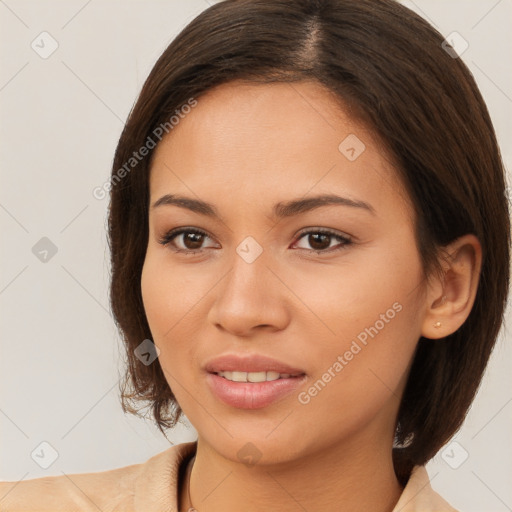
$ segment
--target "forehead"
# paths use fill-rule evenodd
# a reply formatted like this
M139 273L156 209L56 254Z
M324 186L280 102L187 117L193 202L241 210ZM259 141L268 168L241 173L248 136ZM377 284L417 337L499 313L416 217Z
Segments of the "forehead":
M283 199L283 193L293 196L304 195L309 192L326 193L335 190L350 195L368 196L392 194L404 204L408 201L387 151L377 137L357 119L350 116L347 108L322 86L314 82L255 84L233 82L216 87L197 99L197 105L182 118L156 148L151 170L150 191L153 200L155 195L173 192L188 192L220 202L242 195L251 200L260 202L274 194L276 201Z

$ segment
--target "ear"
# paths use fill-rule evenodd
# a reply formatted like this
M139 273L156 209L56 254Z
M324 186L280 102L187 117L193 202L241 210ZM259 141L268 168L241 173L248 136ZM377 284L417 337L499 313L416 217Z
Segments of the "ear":
M433 339L443 338L455 332L465 321L468 317L474 304L479 282L482 260L481 244L475 235L469 234L461 237L443 248L441 262L444 274L440 277L432 277L429 283L425 303L426 308L421 333L423 337Z

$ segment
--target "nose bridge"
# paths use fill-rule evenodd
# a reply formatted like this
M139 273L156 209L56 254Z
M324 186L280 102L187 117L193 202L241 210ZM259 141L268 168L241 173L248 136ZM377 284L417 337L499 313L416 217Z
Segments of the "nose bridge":
M223 280L223 284L219 289L209 314L210 321L228 330L241 334L259 325L273 326L281 329L286 320L286 310L283 298L280 298L281 290L271 283L275 278L267 267L271 265L270 251L264 248L252 237L247 237L236 247L236 251L231 260L231 268Z
M269 253L268 249L264 250L262 246L252 237L246 237L235 249L235 253L231 261L232 265L231 270L226 277L227 281L223 294L224 298L232 297L239 300L255 302L263 299L265 295L268 297L267 273L269 272L266 266L270 263L268 257ZM267 286L267 294L264 293L265 286Z

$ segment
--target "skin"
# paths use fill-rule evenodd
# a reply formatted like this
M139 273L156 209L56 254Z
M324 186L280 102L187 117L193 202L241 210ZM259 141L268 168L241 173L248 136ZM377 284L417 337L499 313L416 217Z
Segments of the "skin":
M314 82L247 84L232 82L209 91L156 148L150 176L150 205L166 194L178 194L212 203L222 216L219 220L173 205L150 207L148 247L141 282L145 310L166 378L182 409L198 433L198 447L190 478L191 501L200 512L273 510L288 511L306 510L343 511L391 512L402 491L392 467L392 444L398 407L419 336L441 338L455 331L468 316L476 293L481 257L479 242L469 234L446 248L449 259L443 261L444 277L425 279L414 237L414 213L386 150L374 135L324 89ZM303 369L308 377L299 390L266 407L254 410L238 410L219 401L207 387L203 365L207 360L224 353L263 354ZM307 405L298 401L298 392L307 391L366 328L372 326L397 302L402 308ZM274 203L329 193L368 203L374 211L343 205L324 206L287 218L272 218ZM158 242L169 230L179 227L197 228L209 234L196 244L181 235L174 239L175 248L202 251L188 256ZM367 147L353 162L346 158L337 146L352 133ZM248 235L254 238L264 251L249 264L235 250ZM334 237L317 240L302 234L303 228L329 228L353 241L347 246ZM236 454L248 441L257 448L260 458L254 466L248 466ZM187 496L188 481L181 482L180 511L190 508Z

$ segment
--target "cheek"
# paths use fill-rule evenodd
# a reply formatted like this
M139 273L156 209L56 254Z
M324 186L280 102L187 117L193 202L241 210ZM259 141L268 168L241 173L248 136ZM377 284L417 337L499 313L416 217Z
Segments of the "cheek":
M391 330L389 326L402 332L409 330L412 335L418 322L417 313L421 304L419 299L422 277L421 266L415 251L402 252L390 250L385 251L378 248L373 251L355 253L346 258L338 265L328 268L324 266L310 267L299 272L290 282L294 283L294 291L309 310L309 315L304 308L296 307L296 320L316 329L317 336L321 336L327 344L338 349L349 339L353 339L361 333L361 341L364 341L366 329L375 332L371 327L377 324L378 335Z
M318 405L325 400L335 399L352 410L362 410L373 402L375 406L398 392L411 361L421 332L421 321L420 317L422 272L417 253L413 251L392 251L380 252L378 257L356 259L342 269L337 269L327 278L313 275L302 281L296 295L308 298L308 306L311 311L318 312L318 320L309 315L303 315L301 330L309 333L309 338L320 340L315 344L304 348L310 353L311 368L315 368L312 383L318 382L305 399L322 394L323 399L315 399Z
M172 335L179 318L184 316L185 312L182 296L182 290L176 273L166 271L165 262L160 261L160 257L152 255L152 250L148 250L141 277L141 290L145 313L155 343L161 351L166 348L163 341Z
M174 369L186 358L188 366L197 345L189 341L197 338L195 331L199 329L202 300L210 287L198 275L182 272L171 267L165 252L148 249L141 276L141 290L145 313L152 334L153 340L160 351L159 359L162 365Z
M159 335L164 329L164 323L166 323L168 318L165 313L168 308L169 297L164 292L165 288L161 287L161 275L158 271L158 266L148 251L142 271L141 280L141 292L145 313L153 336L159 337Z
M401 294L396 288L392 290L382 282L382 287L373 286L370 293L361 293L365 300L350 300L345 297L328 311L324 319L336 334L336 337L328 332L321 337L316 336L317 342L305 348L310 355L310 366L313 370L311 377L297 398L297 406L303 420L313 431L318 428L314 421L321 417L325 435L339 436L340 428L347 435L354 434L365 425L369 424L377 417L386 417L385 425L390 425L394 420L400 400L401 394L420 333L417 323L417 307L405 284Z

